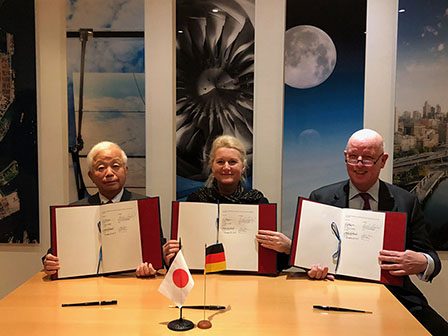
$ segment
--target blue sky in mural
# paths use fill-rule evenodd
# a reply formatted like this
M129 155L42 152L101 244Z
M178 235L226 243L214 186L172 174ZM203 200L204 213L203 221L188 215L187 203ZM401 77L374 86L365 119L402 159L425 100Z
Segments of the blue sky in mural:
M446 0L422 0L418 1L406 0L400 0L399 8L403 10L399 15L398 49L397 54L397 76L396 101L398 112L420 110L426 100L433 105L440 104L444 112L448 111L448 96L446 92L446 85L448 81L448 4Z
M102 111L107 112L118 111L134 113L138 111L142 112L140 123L144 123L144 43L143 38L90 38L87 44L85 73L90 75L85 77L84 107L87 117L97 121L101 120L108 125L105 129L111 129L113 120L121 116L118 114L88 114L92 112ZM77 31L81 28L91 28L95 31L144 31L144 0L113 1L101 2L93 0L67 1L67 31ZM80 72L80 56L81 44L78 38L72 38L67 41L68 102L69 106L70 129L71 133L70 139L71 145L74 140L74 109L77 110L78 98L78 87L73 88L73 76ZM144 155L144 130L141 126L143 133L138 138L140 143L138 151L134 145L131 155ZM123 144L129 136L126 132L118 132L119 138L114 140ZM102 136L100 128L93 135L95 141ZM87 139L85 151L92 145ZM87 131L83 136L89 138ZM108 124L107 118L111 118ZM106 134L102 137L107 138Z
M345 168L343 152L349 136L353 131L362 128L363 122L364 88L365 26L365 17L366 9L364 1L349 2L339 1L334 3L326 1L318 1L311 3L288 1L286 30L299 25L308 25L316 27L325 32L332 40L336 49L336 63L332 74L320 85L303 89L285 85L283 168L283 232L291 235L297 203L297 196L308 197L311 191L321 186L347 178Z
M90 38L87 44L85 62L84 101L82 133L85 144L81 154L85 155L94 144L103 140L110 140L119 144L131 158L128 162L130 172L127 183L128 187L145 188L145 116L144 38ZM133 31L144 32L144 0L114 1L78 0L66 2L67 15L66 22L67 31L78 32L80 28L91 28L95 31ZM79 38L68 38L67 43L67 72L70 145L75 143L74 125L77 118L79 83L81 44ZM90 185L90 181L87 177L87 169L82 158L81 163L85 182ZM144 193L143 189L136 191Z

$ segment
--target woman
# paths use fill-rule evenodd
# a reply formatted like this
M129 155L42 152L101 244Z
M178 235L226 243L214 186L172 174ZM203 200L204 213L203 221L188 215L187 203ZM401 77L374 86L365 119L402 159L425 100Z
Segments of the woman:
M268 201L261 192L255 189L245 189L243 183L245 179L244 174L247 166L246 153L244 146L238 139L232 136L224 135L215 139L212 145L208 162L210 173L209 177L206 182L206 186L191 194L186 200L190 202L220 203L243 204L266 204ZM287 267L288 256L290 252L291 240L282 233L268 230L260 230L256 237L261 246L278 251L278 269L280 270ZM179 243L175 240L169 240L163 247L163 251L165 262L168 266L179 249Z

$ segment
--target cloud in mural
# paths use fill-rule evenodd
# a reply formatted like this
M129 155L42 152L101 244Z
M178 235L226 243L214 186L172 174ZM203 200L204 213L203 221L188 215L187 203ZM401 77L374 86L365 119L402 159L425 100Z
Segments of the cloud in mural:
M113 0L101 2L97 0L72 0L67 2L67 12L69 13L66 21L67 31L79 31L80 28L91 28L95 31L144 31L144 0ZM144 42L142 38L120 39L95 38L88 41L86 52L86 72L127 72L144 73ZM67 45L67 55L78 55L78 57L67 57L67 68L73 71L79 71L79 56L81 52L81 44L78 39L69 39Z
M139 112L144 113L145 109L144 104L140 98L141 97L126 97L122 98L106 97L99 98L91 98L84 100L84 111L122 111ZM76 106L77 108L77 101Z
M313 26L305 25L299 25L287 30L285 34L285 81L287 85L301 89L314 87L319 85L329 78L333 71L336 64L337 55L335 46L331 38L322 30Z
M99 0L72 0L67 2L67 12L70 13L67 19L67 30L79 30L79 28L91 28L95 30L136 31L144 31L144 25L144 4L144 0L112 0L104 1L102 6L98 6Z
M87 43L86 54L86 72L127 72L144 73L143 57L144 51L144 43L143 39L104 39L100 38L91 40ZM67 65L68 69L74 69L74 71L79 71L81 44L78 39L69 39L67 46L67 54L74 55L78 56L68 58Z
M86 73L84 81L84 111L116 111L133 112L138 111L143 113L145 109L144 100L145 85L144 78L144 74L112 73ZM79 73L73 73L75 105L75 110L78 110Z
M84 88L85 92L84 99L84 114L83 134L85 145L85 151L98 142L105 139L110 139L118 143L125 148L128 155L145 155L145 128L145 117L144 113L145 109L143 97L145 89L144 74L112 73L87 73L85 76ZM79 73L74 73L74 105L75 111L78 111L78 103Z

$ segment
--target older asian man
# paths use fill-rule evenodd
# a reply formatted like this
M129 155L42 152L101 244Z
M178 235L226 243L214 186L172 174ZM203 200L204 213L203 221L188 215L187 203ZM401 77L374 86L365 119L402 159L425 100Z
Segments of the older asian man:
M103 141L95 145L90 151L87 156L87 161L89 169L88 175L99 191L93 195L72 203L70 205L98 205L108 203L144 199L146 196L131 192L124 188L128 172L127 159L126 153L115 143L107 141ZM43 259L44 272L49 275L54 274L60 267L59 258L51 254L51 248ZM151 263L145 262L137 267L136 275L142 277L154 275L156 272Z

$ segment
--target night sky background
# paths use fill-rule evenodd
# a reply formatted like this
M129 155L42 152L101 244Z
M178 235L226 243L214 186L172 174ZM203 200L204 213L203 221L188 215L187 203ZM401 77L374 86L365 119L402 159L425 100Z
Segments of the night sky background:
M337 57L335 69L328 79L316 87L305 89L296 89L285 84L283 176L283 232L291 235L297 203L297 196L307 197L311 191L321 186L339 181L347 178L343 153L349 136L355 131L363 127L365 55L366 1L350 0L326 1L322 0L312 1L297 1L289 0L287 4L286 30L298 25L309 25L317 27L329 35L336 47Z

